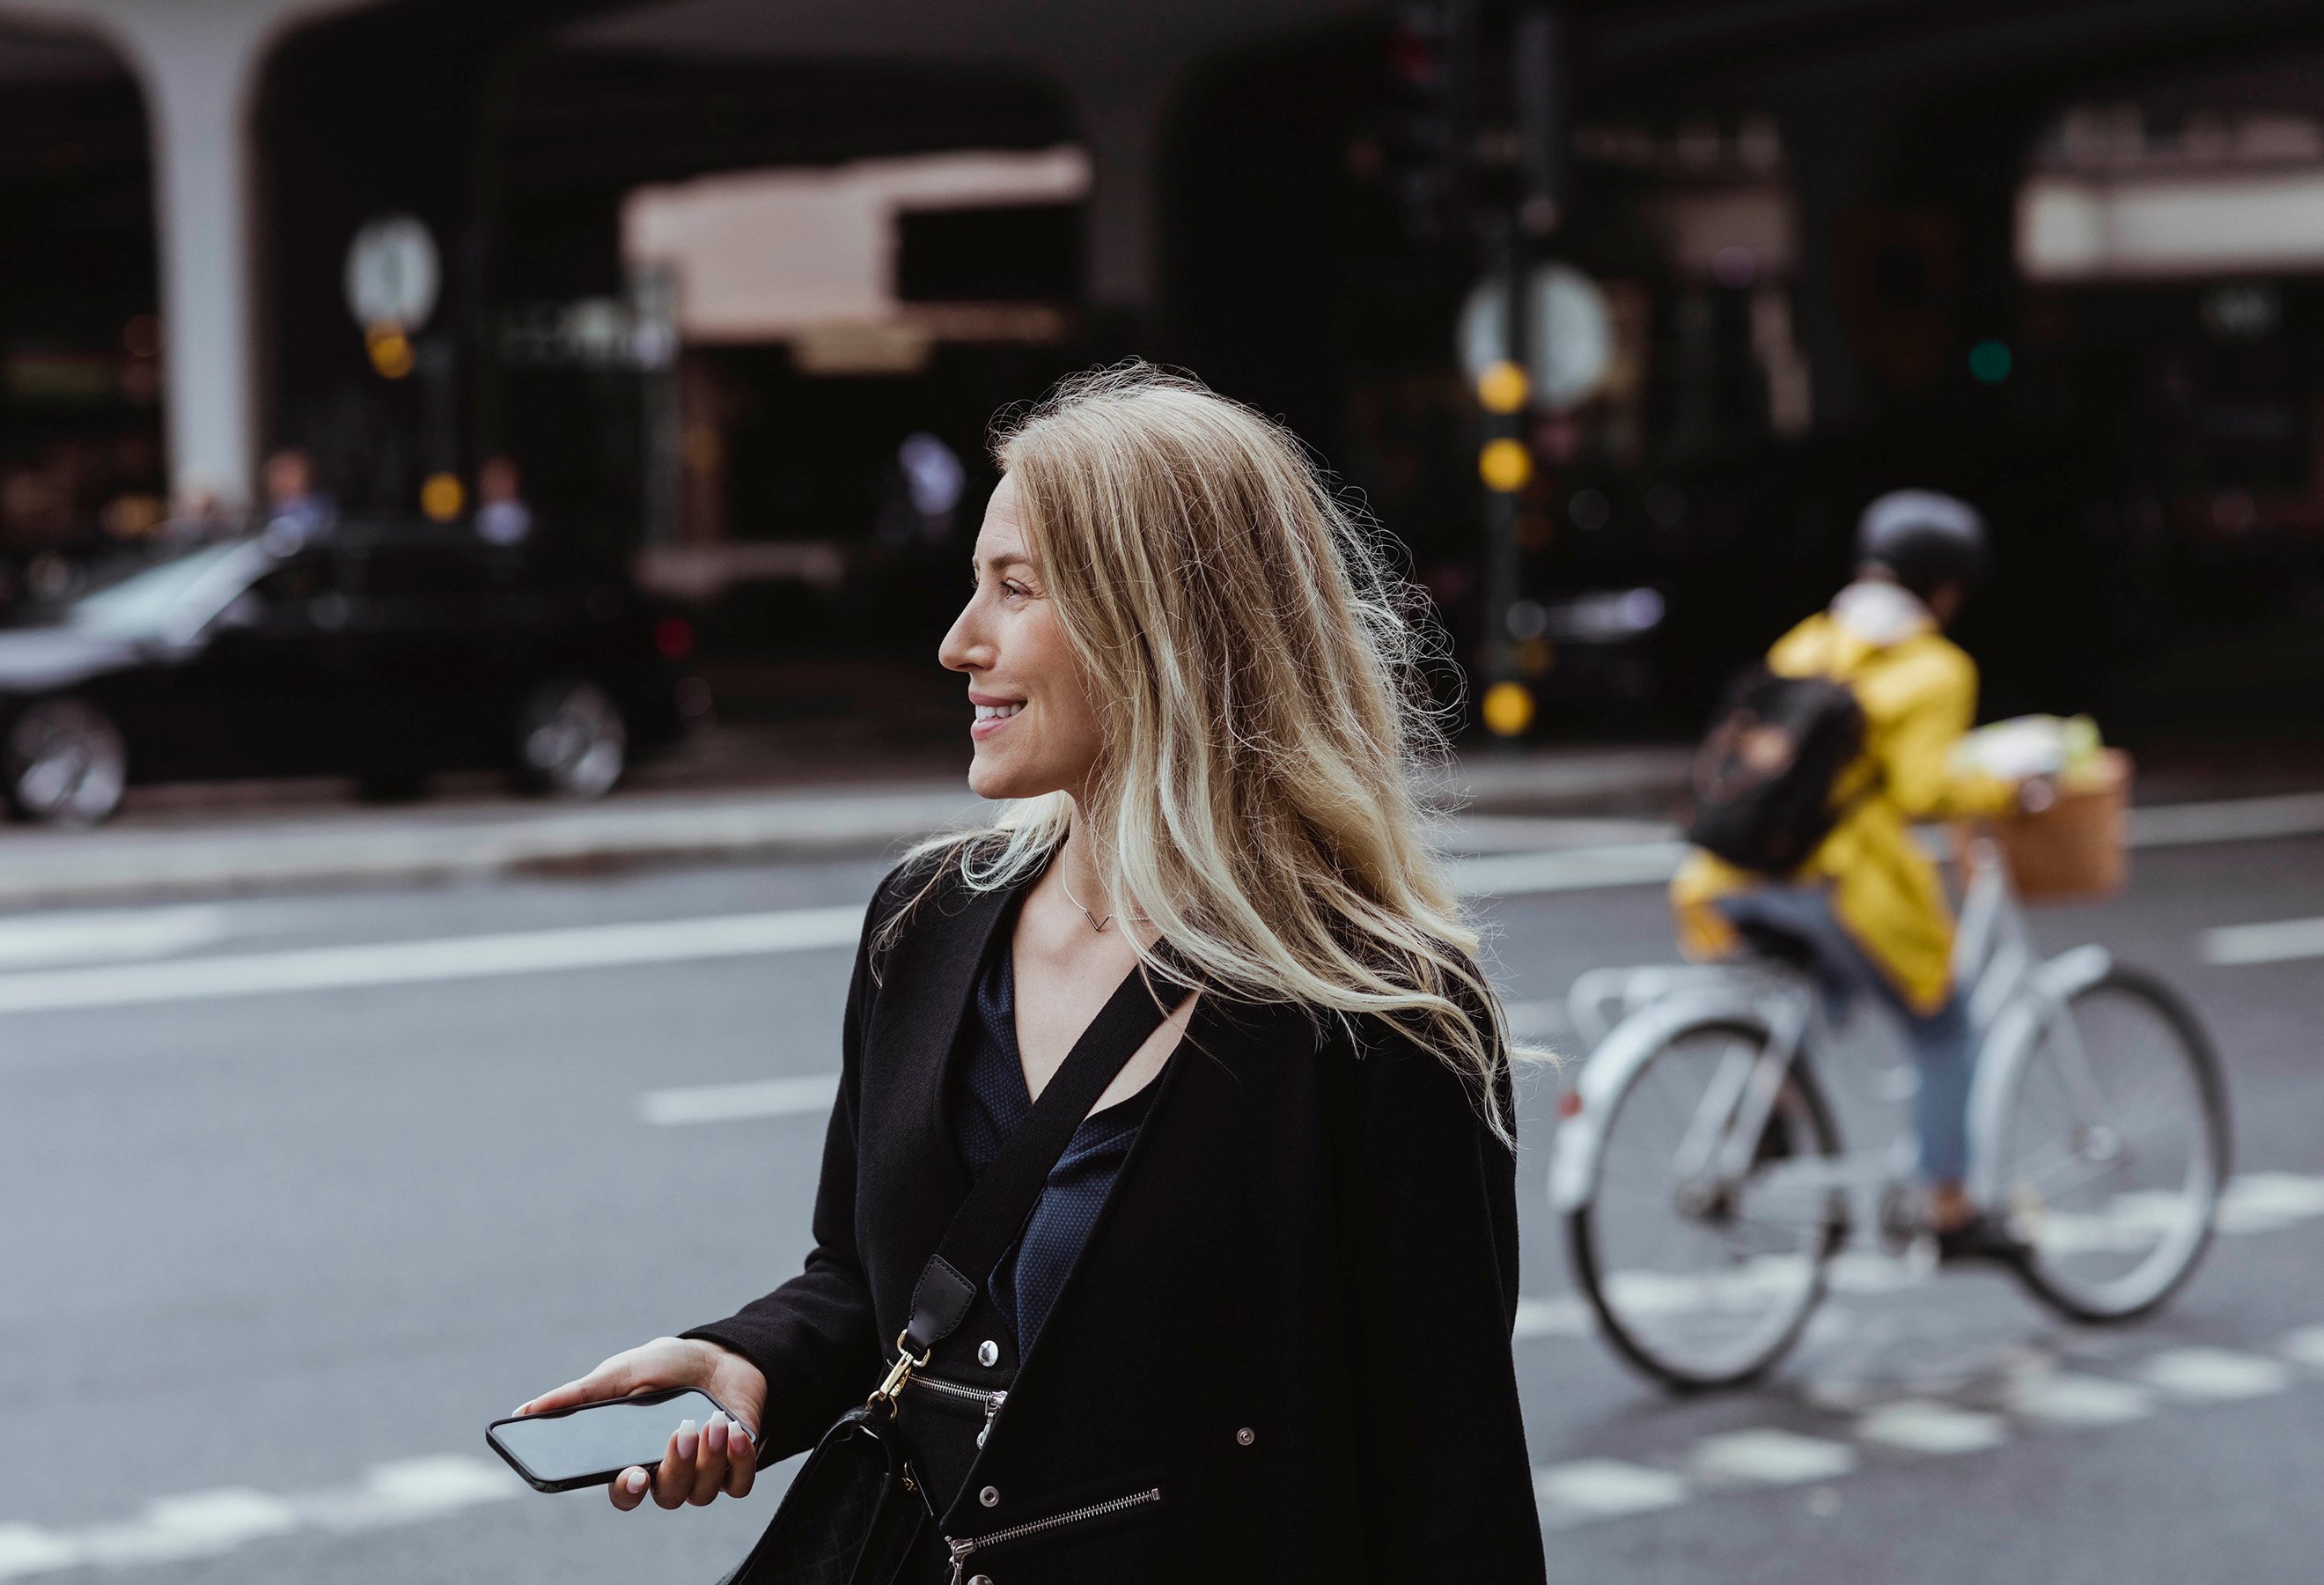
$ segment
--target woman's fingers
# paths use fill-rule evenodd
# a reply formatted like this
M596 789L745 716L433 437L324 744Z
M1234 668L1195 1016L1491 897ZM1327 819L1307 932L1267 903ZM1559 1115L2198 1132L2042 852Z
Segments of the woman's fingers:
M754 1482L757 1460L757 1448L746 1429L738 1422L730 1422L728 1432L728 1476L724 1489L729 1497L741 1497L748 1495Z
M724 1486L728 1472L729 1423L724 1414L714 1413L703 1427L694 1478L687 1500L695 1506L705 1506L715 1500Z
M642 1467L632 1467L624 1470L612 1482L609 1489L613 1505L620 1511L631 1511L640 1506L650 1483L650 1478Z
M631 1372L617 1355L578 1379L575 1379L537 1397L517 1409L519 1414L533 1414L627 1395L636 1389Z
M657 1505L667 1510L683 1506L690 1497L700 1437L696 1423L690 1418L683 1420L670 1439L653 1480L653 1495Z

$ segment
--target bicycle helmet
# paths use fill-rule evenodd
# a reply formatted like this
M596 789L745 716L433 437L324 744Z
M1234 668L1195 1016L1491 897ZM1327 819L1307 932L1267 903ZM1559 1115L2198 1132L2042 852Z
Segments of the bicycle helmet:
M1900 585L1923 599L1946 582L1975 580L1985 563L1986 533L1983 519L1974 507L1951 496L1928 490L1901 489L1883 495L1867 506L1858 522L1857 549L1858 561L1877 563L1887 570Z

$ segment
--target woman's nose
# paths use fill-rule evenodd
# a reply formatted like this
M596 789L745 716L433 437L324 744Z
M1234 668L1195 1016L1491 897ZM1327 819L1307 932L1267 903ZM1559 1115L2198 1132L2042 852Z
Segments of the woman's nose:
M990 645L980 639L973 629L973 602L955 620L939 645L938 656L940 663L948 669L964 672L984 669L991 664Z

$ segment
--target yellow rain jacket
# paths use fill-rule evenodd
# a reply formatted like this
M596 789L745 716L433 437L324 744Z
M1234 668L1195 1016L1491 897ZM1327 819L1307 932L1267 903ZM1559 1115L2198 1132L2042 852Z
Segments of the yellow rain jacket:
M1766 664L1780 676L1828 675L1850 686L1865 715L1864 751L1837 778L1834 802L1847 812L1789 884L1829 885L1836 917L1909 1004L1923 1015L1940 1009L1949 996L1954 919L1938 870L1909 830L1914 820L1995 815L2015 806L2015 783L1981 774L1958 774L1950 767L1950 751L1973 722L1978 684L1974 662L1942 635L1919 603L1892 586L1856 585L1828 610L1802 622L1770 650ZM1714 904L1719 899L1769 882L1698 848L1684 862L1670 891L1682 948L1692 958L1722 958L1738 949L1738 934ZM1882 591L1858 601L1884 619L1849 622L1850 598L1868 588Z

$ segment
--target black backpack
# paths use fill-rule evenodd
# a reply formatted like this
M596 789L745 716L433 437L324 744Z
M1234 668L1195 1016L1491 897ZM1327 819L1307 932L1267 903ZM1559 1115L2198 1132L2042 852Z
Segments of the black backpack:
M1716 721L1697 751L1691 775L1692 814L1685 839L1740 867L1773 876L1789 875L1805 862L1838 822L1841 811L1833 803L1837 778L1862 750L1865 725L1863 710L1849 686L1824 677L1784 677L1757 666L1734 681Z

